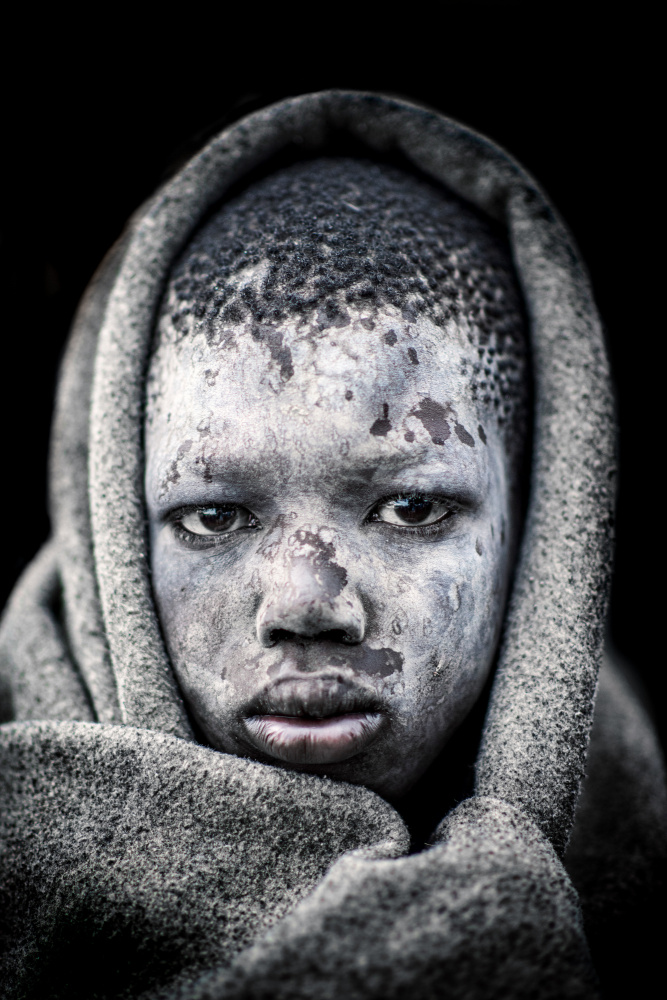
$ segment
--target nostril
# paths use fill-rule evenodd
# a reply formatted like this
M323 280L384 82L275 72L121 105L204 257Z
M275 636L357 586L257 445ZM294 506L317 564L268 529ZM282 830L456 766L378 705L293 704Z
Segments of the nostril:
M289 641L293 642L297 641L299 637L293 632L280 628L270 629L268 636L268 642L271 646L281 642Z
M346 631L341 629L332 629L319 632L317 635L312 637L314 641L325 641L338 643L351 644L358 641Z
M313 634L305 634L278 628L270 630L268 637L269 641L269 645L274 645L280 642L289 642L302 644L305 642L329 642L347 644L352 644L360 641L342 629L335 629L323 630Z

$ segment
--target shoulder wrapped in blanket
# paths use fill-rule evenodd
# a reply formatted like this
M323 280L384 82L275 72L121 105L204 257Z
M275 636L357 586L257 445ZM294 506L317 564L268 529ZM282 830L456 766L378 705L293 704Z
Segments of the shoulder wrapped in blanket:
M52 539L18 583L0 628L0 698L6 722L0 730L0 930L2 945L0 996L8 998L313 998L497 1000L595 997L604 979L611 931L644 913L665 854L667 812L663 763L649 719L619 668L606 661L598 684L609 577L614 460L614 421L606 354L586 274L564 226L535 182L506 154L482 137L432 111L383 96L332 91L290 99L245 118L218 136L141 208L99 272L81 306L62 369L54 430L51 475ZM371 790L225 755L196 742L165 649L151 594L143 502L142 422L144 381L154 319L171 265L206 215L241 177L287 152L311 155L335 145L343 135L375 155L397 155L506 226L529 320L535 393L530 499L495 678L477 757L475 793L446 814L424 850L411 854L408 829L396 810Z

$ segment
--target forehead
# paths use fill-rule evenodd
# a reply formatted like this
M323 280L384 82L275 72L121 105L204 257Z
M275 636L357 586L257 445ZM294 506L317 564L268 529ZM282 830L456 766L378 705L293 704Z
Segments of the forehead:
M282 433L289 433L290 426L330 420L333 412L340 411L360 420L386 407L391 411L427 399L441 407L462 408L469 419L476 411L470 387L477 352L465 320L451 321L444 331L425 318L408 324L395 309L388 307L371 317L357 316L344 326L319 330L315 323L300 325L290 320L279 324L230 327L211 336L204 329L177 342L161 337L150 367L148 389L149 426L166 421L174 430L204 421L211 431L244 419L280 427ZM430 405L433 420L439 407Z
M207 337L204 330L177 343L161 340L152 360L148 384L146 439L149 475L164 494L175 495L191 477L202 476L207 481L252 468L266 478L316 475L328 480L344 471L442 464L455 465L458 475L482 477L492 448L503 459L491 426L484 427L471 391L471 374L476 355L464 320L443 331L426 318L409 324L390 306L372 318L359 316L344 327L326 329L287 323L259 328L229 328L223 336Z

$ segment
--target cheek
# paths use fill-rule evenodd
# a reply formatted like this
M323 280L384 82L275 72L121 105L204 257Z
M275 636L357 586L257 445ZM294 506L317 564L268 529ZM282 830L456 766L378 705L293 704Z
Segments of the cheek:
M213 556L209 559L199 556L189 559L171 551L169 545L162 546L158 543L152 560L154 591L163 632L172 662L179 677L185 673L192 678L200 674L222 676L227 657L222 655L222 648L228 649L230 644L242 645L244 638L254 638L253 601L248 599L248 581L244 579L242 563Z
M419 726L429 727L426 715L435 715L439 726L446 715L456 716L479 693L493 660L502 621L506 572L505 554L489 533L475 533L455 552L445 553L442 548L412 564L410 573L397 573L386 590L386 599L378 609L378 631L383 643L401 653L405 664L401 675L387 678L386 683L396 704L419 720Z

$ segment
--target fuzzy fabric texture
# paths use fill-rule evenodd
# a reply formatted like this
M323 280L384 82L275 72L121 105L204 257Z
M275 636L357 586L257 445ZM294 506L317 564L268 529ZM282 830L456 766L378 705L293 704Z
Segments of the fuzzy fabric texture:
M391 1000L415 993L420 997L532 997L539 979L540 997L589 997L595 993L595 978L588 962L576 894L552 847L523 813L494 798L476 797L461 804L438 828L430 851L397 860L371 860L355 854L339 861L314 892L225 972L205 976L181 995L206 1000L223 997L290 998L382 997ZM355 930L342 939L334 930L343 923ZM534 934L534 927L552 927L550 934Z
M610 577L614 465L614 419L604 342L586 274L565 228L534 181L502 149L439 114L388 97L331 91L287 100L243 119L217 137L139 210L91 285L77 318L62 370L54 427L51 472L52 539L15 588L0 630L0 701L5 721L0 744L5 795L1 814L4 963L0 996L357 997L589 997L596 993L576 891L563 866L588 753ZM142 416L145 374L156 315L171 266L206 216L238 181L281 156L324 154L344 141L376 155L398 156L467 200L507 229L529 322L535 395L531 492L504 636L477 761L475 795L447 816L432 847L408 856L409 835L395 811L370 791L255 764L197 746L163 643L151 593L143 496ZM566 860L591 925L641 899L665 850L664 771L649 720L619 674L608 667L591 748L589 771ZM100 973L83 982L72 958L79 949L94 952Z
M153 731L89 723L19 723L4 727L0 738L2 762L3 842L1 927L5 995L64 997L136 996L175 977L190 979L206 967L224 963L293 907L316 886L343 853L361 851L362 857L389 857L407 850L407 831L392 807L365 789L308 777L222 754Z

